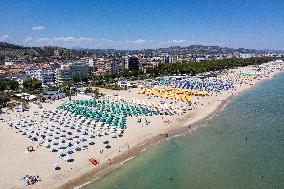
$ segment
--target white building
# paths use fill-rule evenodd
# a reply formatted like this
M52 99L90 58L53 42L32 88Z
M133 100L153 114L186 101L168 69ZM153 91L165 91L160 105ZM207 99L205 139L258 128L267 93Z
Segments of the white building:
M41 100L56 100L66 97L66 94L65 93L61 93L57 91L47 91L42 93L42 97L43 99Z
M54 71L48 68L44 69L40 69L33 65L33 66L25 70L25 73L29 76L33 78L35 78L41 81L42 81L43 84L47 84L50 85L54 84L55 80L54 75Z
M19 59L6 59L4 63L5 66L11 66L15 64L22 64L25 62L23 60Z
M174 63L174 57L169 54L166 54L164 57L164 63Z
M35 78L42 81L42 70L38 68L34 65L29 68L25 69L25 73L29 76L33 78Z
M57 69L56 70L56 81L57 83L61 83L65 81L70 81L74 75L83 76L88 76L89 74L89 65L88 65L84 62L68 62L67 64L61 65L61 67Z
M91 72L94 72L95 70L96 62L95 64L94 58L90 57L83 57L85 58L81 58L81 62L85 62L89 67Z
M240 54L240 58L250 58L255 56L252 54Z
M55 74L53 70L49 69L43 69L42 72L42 81L44 84L53 85L55 82Z

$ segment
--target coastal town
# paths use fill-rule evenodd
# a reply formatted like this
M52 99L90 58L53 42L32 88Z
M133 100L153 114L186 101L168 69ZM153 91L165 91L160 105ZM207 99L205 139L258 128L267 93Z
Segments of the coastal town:
M47 90L57 87L67 82L74 81L81 84L91 82L98 79L101 76L106 75L109 77L115 78L109 85L122 87L124 85L132 85L127 80L133 80L141 78L142 75L149 76L154 68L162 64L169 64L181 62L202 62L235 58L246 59L256 57L282 58L284 54L280 51L240 49L233 49L214 46L204 46L176 47L135 51L111 50L91 50L87 49L79 50L73 50L52 46L48 46L40 48L27 48L6 43L0 43L0 52L1 63L0 67L1 79L11 79L16 81L21 85L29 78L34 78L38 80L42 83L42 87ZM33 54L31 51L39 51Z
M29 64L18 60L7 62L2 66L3 74L2 82L6 82L2 88L8 99L2 99L1 130L0 136L2 153L0 160L7 166L2 173L7 175L0 180L2 187L24 187L31 184L35 188L50 188L65 187L64 183L71 186L82 185L82 181L76 183L77 178L84 177L90 179L117 165L123 160L136 153L140 146L145 146L148 140L157 141L164 140L178 132L190 132L201 122L213 115L234 96L243 91L254 86L262 80L271 78L283 70L284 65L280 55L272 55L216 60L220 62L230 60L236 61L236 65L226 69L195 73L152 76L142 69L142 61L139 55L127 56L118 67L114 60L103 58L83 57L78 60L67 60L60 62L55 58L61 56L58 50L54 50L54 62ZM177 65L168 54L161 58L160 64ZM183 64L210 64L210 61ZM247 61L246 66L236 66Z
M0 189L254 189L284 189L284 97L284 1L251 0L247 1L151 0L12 0L0 0L0 153Z

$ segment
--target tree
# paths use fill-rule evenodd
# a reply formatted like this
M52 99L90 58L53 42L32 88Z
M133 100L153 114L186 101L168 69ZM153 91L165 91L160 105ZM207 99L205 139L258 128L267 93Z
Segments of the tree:
M104 83L103 80L104 77L101 75L92 75L92 79L93 83L94 84L98 86L103 84Z
M80 76L76 74L75 73L72 77L73 82L76 84L78 84L81 80Z
M19 89L19 85L18 81L14 80L10 80L8 86L9 84L9 88L14 91L15 91Z
M35 78L30 78L26 79L23 83L23 86L26 90L31 91L33 91L39 89L41 87L42 83L41 81Z
M87 94L91 94L93 92L91 87L89 87L85 89L85 93Z
M88 83L88 77L86 76L82 76L81 79L82 82L87 83Z
M6 93L0 93L0 108L6 107L7 104L10 100L10 98L8 94Z
M72 95L70 94L71 84L71 83L67 81L65 81L61 84L63 85L60 85L60 90L65 93L66 93L67 97L68 96Z
M6 80L0 80L0 91L9 90L14 90L12 91L18 90L19 87L19 83L15 80L8 80L4 79Z
M223 69L235 68L236 67L251 65L257 65L274 60L276 59L272 57L253 57L251 58L244 59L240 58L235 58L219 60L215 60L202 62L181 62L170 64L160 64L155 67L148 70L150 74L150 75L155 76L161 75L178 74L189 74L193 75L204 72L215 71Z
M94 96L98 98L104 95L103 93L100 93L98 88L94 88L92 91Z
M3 91L7 89L7 80L0 80L0 91Z

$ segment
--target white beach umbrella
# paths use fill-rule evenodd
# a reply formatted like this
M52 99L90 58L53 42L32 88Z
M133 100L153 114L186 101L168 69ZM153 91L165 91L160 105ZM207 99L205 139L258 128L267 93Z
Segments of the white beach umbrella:
M94 145L95 144L94 140L90 138L89 141L89 145Z

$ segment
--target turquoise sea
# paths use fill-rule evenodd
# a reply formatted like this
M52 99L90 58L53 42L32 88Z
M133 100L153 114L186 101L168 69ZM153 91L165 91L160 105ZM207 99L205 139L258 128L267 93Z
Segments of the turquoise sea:
M269 189L284 188L284 75L283 73L277 77L263 82L255 88L236 97L216 116L203 126L190 133L172 139L157 145L142 153L119 168L102 178L83 188L88 189L111 189L115 188L128 189L212 189Z

